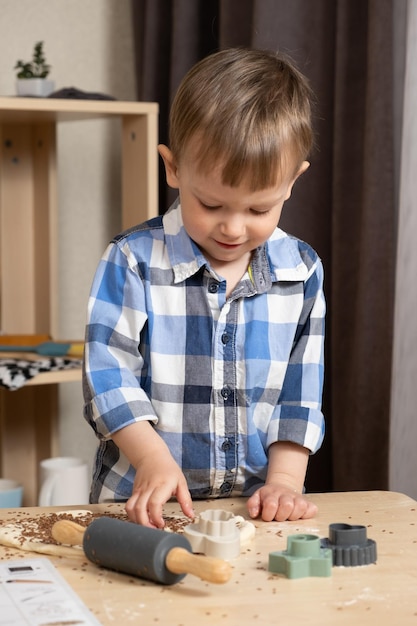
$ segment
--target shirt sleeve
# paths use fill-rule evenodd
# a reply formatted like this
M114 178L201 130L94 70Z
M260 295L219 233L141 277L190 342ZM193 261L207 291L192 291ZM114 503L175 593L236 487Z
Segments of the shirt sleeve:
M93 282L88 305L83 374L84 415L100 439L109 439L114 432L138 420L157 421L156 415L143 387L143 380L147 378L144 369L144 360L139 348L141 334L147 322L144 285L138 269L138 264L129 258L129 251L124 249L122 244L111 243L99 263Z
M304 285L304 301L302 311L299 319L292 349L285 376L281 393L267 432L267 447L277 441L290 441L305 447L312 453L316 452L323 442L325 427L324 418L321 408L324 377L324 360L325 304L323 289L323 268L320 259L316 257Z

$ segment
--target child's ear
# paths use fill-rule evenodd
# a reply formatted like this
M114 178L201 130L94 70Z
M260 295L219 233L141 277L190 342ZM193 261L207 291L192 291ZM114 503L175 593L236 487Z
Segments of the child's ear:
M297 179L309 168L310 164L308 161L303 161L300 167L291 181L288 187L287 192L285 199L286 200L288 200L291 195L293 187Z
M163 160L165 168L167 184L172 188L179 189L179 183L177 175L177 166L172 153L170 149L164 144L159 144L158 149L159 153Z

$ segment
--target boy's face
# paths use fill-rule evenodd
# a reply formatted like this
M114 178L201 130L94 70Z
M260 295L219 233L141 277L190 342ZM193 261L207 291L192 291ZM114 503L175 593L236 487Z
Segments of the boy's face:
M187 233L200 248L214 268L235 263L245 259L249 262L252 251L268 239L279 222L284 202L290 197L293 185L298 176L308 168L308 163L304 162L297 174L284 173L278 178L275 186L260 191L250 191L244 183L236 187L225 186L221 181L221 169L205 174L199 172L195 162L186 154L179 167L174 162L171 151L165 146L159 146L160 153L165 163L167 182L170 186L179 190L183 222Z

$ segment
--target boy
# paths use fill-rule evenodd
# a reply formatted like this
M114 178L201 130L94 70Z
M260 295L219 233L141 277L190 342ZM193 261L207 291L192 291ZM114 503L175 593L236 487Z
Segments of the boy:
M139 524L163 528L163 505L175 495L185 515L193 518L192 498L246 496L249 516L271 522L313 517L317 507L302 495L309 454L320 448L324 429L321 401L323 378L324 295L322 265L316 253L307 245L277 228L284 202L288 199L295 181L308 167L306 159L312 145L310 90L306 80L286 57L258 50L228 49L203 59L185 76L173 103L170 120L170 146L160 145L168 185L178 190L179 198L167 213L116 237L105 252L94 279L88 310L83 382L85 402L84 414L99 438L90 501L125 501L129 518Z

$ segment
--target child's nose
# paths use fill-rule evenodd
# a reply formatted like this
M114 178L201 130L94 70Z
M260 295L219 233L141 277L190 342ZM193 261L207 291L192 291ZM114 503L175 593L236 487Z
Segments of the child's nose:
M230 217L227 219L225 219L221 225L221 230L222 234L223 234L229 238L237 239L243 235L245 230L244 220L238 217Z

